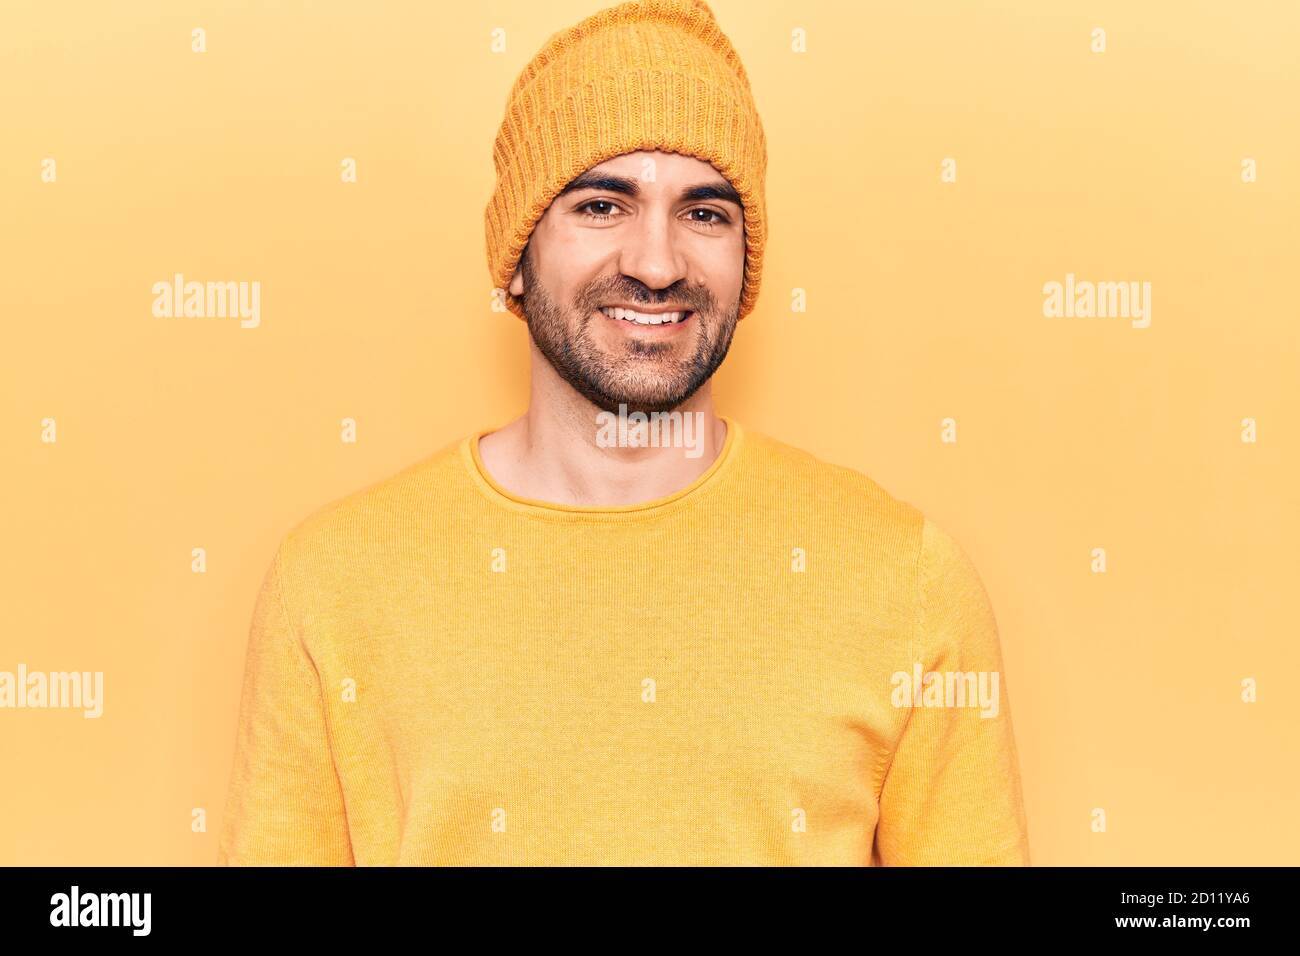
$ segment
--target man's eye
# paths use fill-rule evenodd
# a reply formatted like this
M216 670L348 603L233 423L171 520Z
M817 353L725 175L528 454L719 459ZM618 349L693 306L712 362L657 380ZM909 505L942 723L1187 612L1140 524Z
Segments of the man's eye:
M614 218L614 213L619 207L611 201L605 200L592 200L581 205L577 209L587 218L599 221L607 221ZM730 218L718 210L703 207L691 210L688 214L691 222L710 228L725 224L730 222Z
M611 210L617 209L616 205L609 201L601 200L594 200L580 206L578 210L590 210L594 207L607 207ZM590 218L603 221L612 218L611 214L607 212L601 212L587 211L583 214Z
M724 224L730 221L726 215L716 210L702 207L690 211L692 217L700 213L710 216L718 217L715 219L702 219L692 218L692 222L709 227L713 227Z

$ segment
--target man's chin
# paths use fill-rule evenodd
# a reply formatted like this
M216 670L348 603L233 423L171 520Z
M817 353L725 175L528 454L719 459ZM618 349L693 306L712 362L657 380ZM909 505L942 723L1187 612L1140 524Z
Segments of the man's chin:
M565 382L599 411L617 415L665 413L676 410L693 396L709 377L697 377L695 363L675 362L664 356L642 356L630 358L621 353L608 353L598 345L580 335L569 338L554 333L557 327L544 323L537 325L530 322L529 330L536 348Z
M596 398L589 395L588 399L600 410L615 415L627 416L638 413L647 416L656 413L669 412L679 408L687 398L676 398L664 400L655 400L639 395L629 395L617 396L603 395Z
M670 374L666 368L662 375L654 375L644 368L625 379L611 368L605 375L577 375L578 381L568 379L570 385L600 410L616 415L662 413L677 410L694 396L707 380L694 375Z

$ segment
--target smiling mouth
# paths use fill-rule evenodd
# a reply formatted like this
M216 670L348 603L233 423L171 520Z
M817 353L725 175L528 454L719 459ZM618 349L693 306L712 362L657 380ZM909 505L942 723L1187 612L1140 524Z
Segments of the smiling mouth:
M661 312L641 312L620 307L602 307L597 310L609 318L642 326L676 325L686 321L695 314L692 310L685 310Z

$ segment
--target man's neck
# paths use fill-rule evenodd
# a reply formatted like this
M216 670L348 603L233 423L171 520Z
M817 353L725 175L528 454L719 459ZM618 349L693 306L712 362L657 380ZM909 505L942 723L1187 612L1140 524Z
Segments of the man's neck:
M529 406L525 414L479 440L479 452L483 465L495 482L515 495L559 504L596 507L636 504L666 496L687 487L710 467L723 447L728 427L714 412L709 381L676 410L682 427L660 431L657 445L629 445L627 427L614 416L600 416L600 411L557 376L548 364L543 370L534 364Z

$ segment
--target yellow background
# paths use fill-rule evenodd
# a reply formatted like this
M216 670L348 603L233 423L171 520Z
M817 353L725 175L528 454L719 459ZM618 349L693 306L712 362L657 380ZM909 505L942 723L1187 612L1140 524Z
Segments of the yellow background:
M1036 864L1293 864L1300 861L1297 651L1300 152L1300 5L1290 2L714 2L713 9L745 61L768 136L770 238L758 308L742 325L716 383L718 406L751 427L862 471L948 528L970 552L996 605ZM491 312L482 216L492 185L491 145L511 81L549 35L601 7L591 0L472 3L5 2L0 17L0 449L3 455L0 669L104 670L106 712L0 710L0 864L210 864L216 857L252 600L280 535L310 512L477 428L501 424L525 407L526 329L511 314ZM189 279L261 281L262 326L243 330L234 319L154 319L151 286L180 272ZM1042 286L1070 272L1081 279L1151 281L1152 326L1134 330L1125 319L1045 319ZM1091 548L1107 548L1109 572L1090 572ZM357 158L359 183L341 183L342 158ZM191 573L191 548L207 548L208 573ZM340 442L341 418L358 420L358 443ZM939 442L942 418L957 419L958 443ZM940 183L942 158L957 159L957 183ZM1258 680L1258 703L1240 702L1244 677ZM57 419L58 443L40 442L44 417ZM1258 443L1240 441L1244 417L1258 420ZM1244 157L1258 161L1258 183L1240 181ZM793 288L807 290L808 312L790 312ZM191 52L192 28L207 30L207 53ZM207 810L207 832L191 833L192 808ZM1106 810L1107 833L1090 831L1092 808ZM57 160L57 183L40 182L45 157ZM790 51L794 28L807 30L807 53ZM1107 30L1106 53L1089 50L1096 26ZM494 27L506 30L506 52L489 51Z

